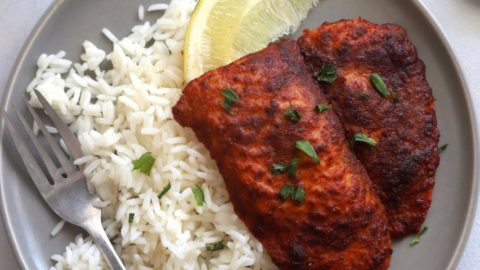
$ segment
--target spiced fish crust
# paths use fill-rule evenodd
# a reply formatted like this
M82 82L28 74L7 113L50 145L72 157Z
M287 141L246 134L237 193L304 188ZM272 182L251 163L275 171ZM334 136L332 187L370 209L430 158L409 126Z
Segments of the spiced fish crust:
M186 86L180 99L173 109L174 118L183 126L191 127L199 139L208 149L215 160L224 179L235 211L251 232L265 247L275 264L282 269L348 270L377 269L388 269L391 252L391 242L384 208L376 194L365 170L348 147L340 121L332 110L319 111L314 108L319 104L329 104L312 77L295 42L284 39L271 44L265 49L242 58L229 65L206 73Z
M438 143L439 137L434 106L434 100L431 89L425 78L425 68L423 62L418 58L414 45L410 42L404 29L394 24L375 24L362 19L355 19L323 24L317 29L305 30L298 43L308 63L314 72L330 66L336 68L338 78L330 83L318 73L320 84L342 123L348 140L352 141L355 154L365 167L386 209L391 233L393 237L402 237L419 231L430 206L435 172L439 162ZM355 141L355 134L373 139L377 145L371 145ZM386 90L374 85L382 80L386 84Z

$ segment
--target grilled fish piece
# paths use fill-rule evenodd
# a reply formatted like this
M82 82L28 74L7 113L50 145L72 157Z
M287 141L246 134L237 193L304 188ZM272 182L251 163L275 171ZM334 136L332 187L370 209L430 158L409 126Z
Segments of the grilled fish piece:
M426 80L424 63L418 58L414 45L410 42L404 29L394 24L375 24L362 19L355 19L323 24L317 29L305 30L298 43L309 65L315 72L328 65L336 67L338 78L332 83L320 82L321 86L342 123L348 139L353 140L356 133L365 135L378 142L374 147L364 143L355 143L354 152L365 167L386 209L391 235L397 238L418 232L427 214L431 201L435 172L439 162L438 143L439 139L432 91ZM381 94L371 83L371 73L378 73L387 87L388 93Z
M180 99L173 109L174 118L183 126L191 127L200 141L204 143L217 163L223 177L236 213L266 249L275 263L282 269L348 270L377 269L388 269L391 252L391 242L384 209L372 186L366 171L350 150L345 138L340 121L333 111L317 112L314 107L318 104L327 104L327 100L311 76L296 43L290 40L281 40L260 51L242 58L229 65L206 73L186 86ZM295 143L300 140L309 141L321 162L314 159L295 147ZM285 164L276 168L276 174L271 169L273 164ZM294 110L298 113L283 115L289 109ZM293 194L289 193L287 187L294 187ZM299 165L294 165L297 156Z

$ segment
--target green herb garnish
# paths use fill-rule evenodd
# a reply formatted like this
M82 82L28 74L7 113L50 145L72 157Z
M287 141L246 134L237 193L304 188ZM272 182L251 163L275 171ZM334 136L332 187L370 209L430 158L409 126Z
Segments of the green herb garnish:
M298 187L288 184L284 184L281 189L279 194L282 199L285 200L289 198L298 202L302 202L304 201L306 192L305 191L302 187Z
M356 142L362 142L373 146L377 144L377 142L373 139L362 133L356 133L355 132L353 141Z
M198 206L202 206L204 202L204 193L202 189L198 186L196 186L191 188L195 199Z
M289 120L294 123L298 122L301 118L301 116L297 109L289 108L284 112L284 116Z
M378 73L372 73L370 76L370 80L373 85L378 92L384 97L386 97L390 96L390 92L388 90L386 85L384 81Z
M295 177L299 161L299 158L295 156L296 157L293 157L287 169L288 175L291 177Z
M233 104L238 102L238 97L236 93L230 88L225 88L224 90L223 88L222 94L224 98L223 108L227 111L230 112Z
M300 140L295 142L295 147L303 152L308 156L312 158L318 163L320 163L320 160L317 155L313 146L309 141L305 140Z
M295 176L299 161L299 158L297 157L293 157L289 164L274 163L271 167L271 171L274 175L281 174L287 172L289 176L293 177Z
M332 107L331 105L323 104L318 104L316 107L317 112L322 112L330 110Z
M447 149L448 145L449 144L445 144L439 147L439 152L441 153Z
M274 174L280 174L286 172L289 166L288 165L275 163L271 166L271 172Z
M291 196L292 199L298 202L303 202L305 197L306 192L305 191L302 187L296 187Z
M206 246L206 250L210 252L217 251L225 248L225 245L221 242L217 242L215 243L207 244Z
M362 99L368 100L369 98L369 94L365 92L360 92L359 95Z
M134 166L133 170L137 170L141 172L146 175L150 176L151 170L155 161L155 159L152 155L151 152L147 152L141 155L139 159L132 161L133 166Z
M281 189L279 194L281 198L285 200L289 198L294 192L295 191L295 187L289 184L284 184L282 188Z
M169 182L162 190L159 194L158 197L158 199L160 199L169 191L171 187L171 183Z
M416 235L414 237L411 241L410 244L411 247L417 245L420 241L421 238L423 234L425 234L428 229L428 227L423 227L421 231Z
M128 219L128 223L130 223L130 225L133 221L134 217L134 213L129 213Z
M337 71L335 67L327 64L323 64L320 70L314 73L314 76L318 82L323 82L330 83L334 82L337 78Z

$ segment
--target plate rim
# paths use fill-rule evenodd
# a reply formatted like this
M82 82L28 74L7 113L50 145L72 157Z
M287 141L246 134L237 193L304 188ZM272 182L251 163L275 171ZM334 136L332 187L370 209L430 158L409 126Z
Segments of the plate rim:
M37 39L42 29L43 29L50 18L65 0L53 0L53 1L38 20L30 32L16 59L12 70L8 78L7 85L0 101L0 106L2 110L7 110L8 106L7 100L8 101L12 93L13 85L19 74L21 67L25 60L27 53L31 48ZM13 224L7 212L3 173L3 156L0 154L0 209L2 221L5 227L10 246L15 256L20 267L25 270L29 270L27 262L25 259L25 255L20 250L19 242L13 233ZM0 152L3 152L3 141L5 122L2 117L0 120Z
M469 203L467 211L467 215L460 238L457 240L457 244L451 260L447 268L449 270L455 270L463 254L474 224L476 210L478 206L479 194L479 176L478 155L480 150L479 147L479 126L477 120L477 116L473 107L472 89L468 85L465 75L452 46L438 20L425 5L424 3L419 0L411 0L423 14L426 18L431 26L437 33L446 49L453 64L458 77L463 89L462 89L466 97L467 110L470 117L470 124L472 133L473 145L473 174L472 176L473 180Z
M473 107L472 91L467 82L463 70L447 36L437 19L421 0L410 0L423 15L427 19L428 25L435 30L448 54L449 60L453 63L453 67L462 87L462 91L465 97L466 106L470 121L469 121L473 143L473 161L472 188L469 195L470 197L467 209L467 213L460 236L457 241L455 249L451 256L447 269L454 270L458 265L459 261L463 254L474 224L475 212L479 198L479 166L477 165L478 155L480 150L479 141L479 126L477 123L477 116ZM20 51L15 62L14 67L11 72L3 95L0 102L0 107L4 109L8 108L7 102L12 94L13 86L18 76L27 54L35 42L49 20L66 0L54 0L40 18L32 29ZM28 265L25 259L25 255L20 250L19 242L13 233L13 224L7 212L5 195L3 172L3 157L0 155L0 210L3 222L10 245L21 268L28 270ZM4 120L0 118L0 152L3 152Z

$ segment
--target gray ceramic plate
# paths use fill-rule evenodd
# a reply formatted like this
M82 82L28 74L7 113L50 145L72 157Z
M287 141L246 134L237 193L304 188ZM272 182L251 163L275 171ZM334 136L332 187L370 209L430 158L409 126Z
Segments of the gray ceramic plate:
M425 224L430 228L416 247L409 247L410 238L395 243L391 269L400 270L420 269L425 270L454 269L463 249L471 224L477 184L476 154L473 149L478 149L470 98L455 60L441 31L422 6L415 1L381 0L320 0L320 4L312 11L302 27L315 27L325 21L333 21L343 18L363 17L375 22L395 22L406 28L427 68L427 76L437 100L436 106L441 134L441 142L450 144L447 151L442 154L440 167L438 168L432 206ZM101 27L107 27L120 37L127 34L136 20L136 11L140 1L146 6L154 1L88 0L80 1L67 0L55 2L38 25L24 49L12 74L11 81L2 102L3 106L10 102L19 104L22 93L34 75L36 60L41 53L54 53L64 49L70 59L77 59L81 52L81 43L87 39L108 49L112 47L100 33ZM3 137L0 187L3 217L12 243L21 265L26 269L47 269L51 265L50 256L63 251L66 244L71 241L78 230L69 226L56 237L51 239L49 233L58 220L41 199L25 172L9 140ZM158 13L149 15L152 20Z

